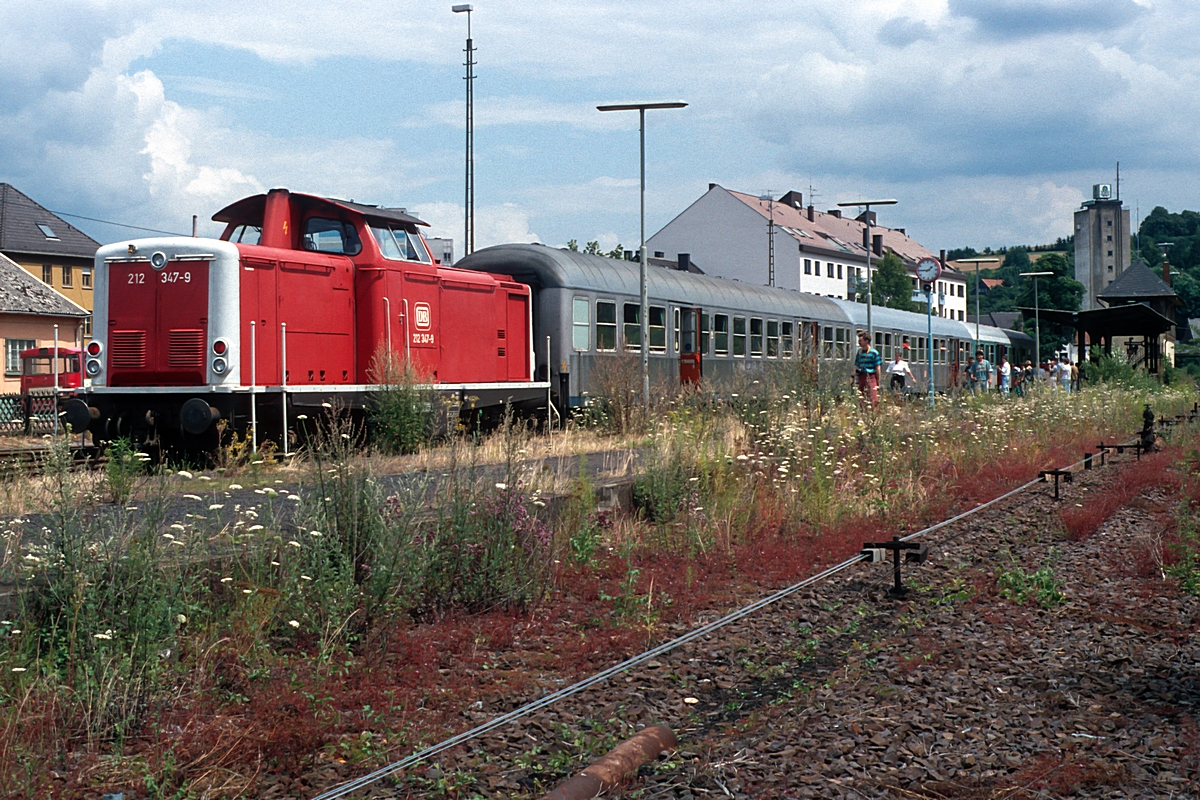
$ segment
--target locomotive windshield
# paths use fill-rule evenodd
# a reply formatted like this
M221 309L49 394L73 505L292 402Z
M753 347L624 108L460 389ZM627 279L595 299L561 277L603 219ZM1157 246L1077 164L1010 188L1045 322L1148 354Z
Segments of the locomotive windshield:
M335 219L312 217L305 221L302 243L302 249L326 253L356 255L362 250L361 242L353 224Z
M416 233L410 232L400 226L384 226L374 222L370 228L384 258L389 260L412 261L418 261L424 263L430 263L430 257L424 245Z

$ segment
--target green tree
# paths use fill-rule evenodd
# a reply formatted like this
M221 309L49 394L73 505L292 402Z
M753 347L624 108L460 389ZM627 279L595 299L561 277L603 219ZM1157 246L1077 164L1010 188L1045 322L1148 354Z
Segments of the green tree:
M872 290L872 299L875 304L906 311L914 311L918 308L912 300L912 284L911 279L900 258L890 250L879 263L873 275Z
M578 242L576 239L572 239L567 242L566 249L573 252L579 252Z
M1074 279L1073 259L1061 253L1051 252L1042 256L1036 263L1037 271L1051 271L1052 275L1039 277L1037 287L1037 304L1041 309L1078 310L1084 293L1084 286ZM1073 330L1042 321L1041 356L1043 358L1054 353L1061 343L1073 336ZM1034 284L1032 278L1023 278L1017 294L1016 305L1026 310L1026 331L1032 333L1035 327L1029 322L1034 319Z

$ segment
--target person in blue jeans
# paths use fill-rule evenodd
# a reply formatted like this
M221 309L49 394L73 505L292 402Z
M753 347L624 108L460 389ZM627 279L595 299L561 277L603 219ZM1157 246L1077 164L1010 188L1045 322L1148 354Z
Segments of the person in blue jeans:
M973 394L988 391L991 375L994 367L984 357L984 353L981 349L976 352L975 361L971 362L967 369L969 385Z

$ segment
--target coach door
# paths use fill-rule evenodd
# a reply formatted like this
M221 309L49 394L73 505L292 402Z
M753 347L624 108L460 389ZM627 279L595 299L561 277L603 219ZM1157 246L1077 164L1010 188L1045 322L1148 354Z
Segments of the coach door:
M702 354L699 347L700 313L700 308L679 308L681 315L679 353L679 372L681 385L699 384L702 376Z

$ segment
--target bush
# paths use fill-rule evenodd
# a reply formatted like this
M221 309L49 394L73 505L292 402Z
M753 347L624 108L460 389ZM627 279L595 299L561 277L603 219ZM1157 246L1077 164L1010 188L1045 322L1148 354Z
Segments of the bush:
M1110 355L1102 354L1097 361L1084 362L1081 366L1084 380L1089 383L1101 383L1120 386L1137 391L1149 391L1158 387L1158 382L1142 369L1131 365L1127 357L1119 353Z
M426 380L411 362L381 348L375 355L370 372L371 378L380 388L371 394L367 407L369 424L375 443L386 451L401 454L414 454L432 440L437 394L422 383Z

